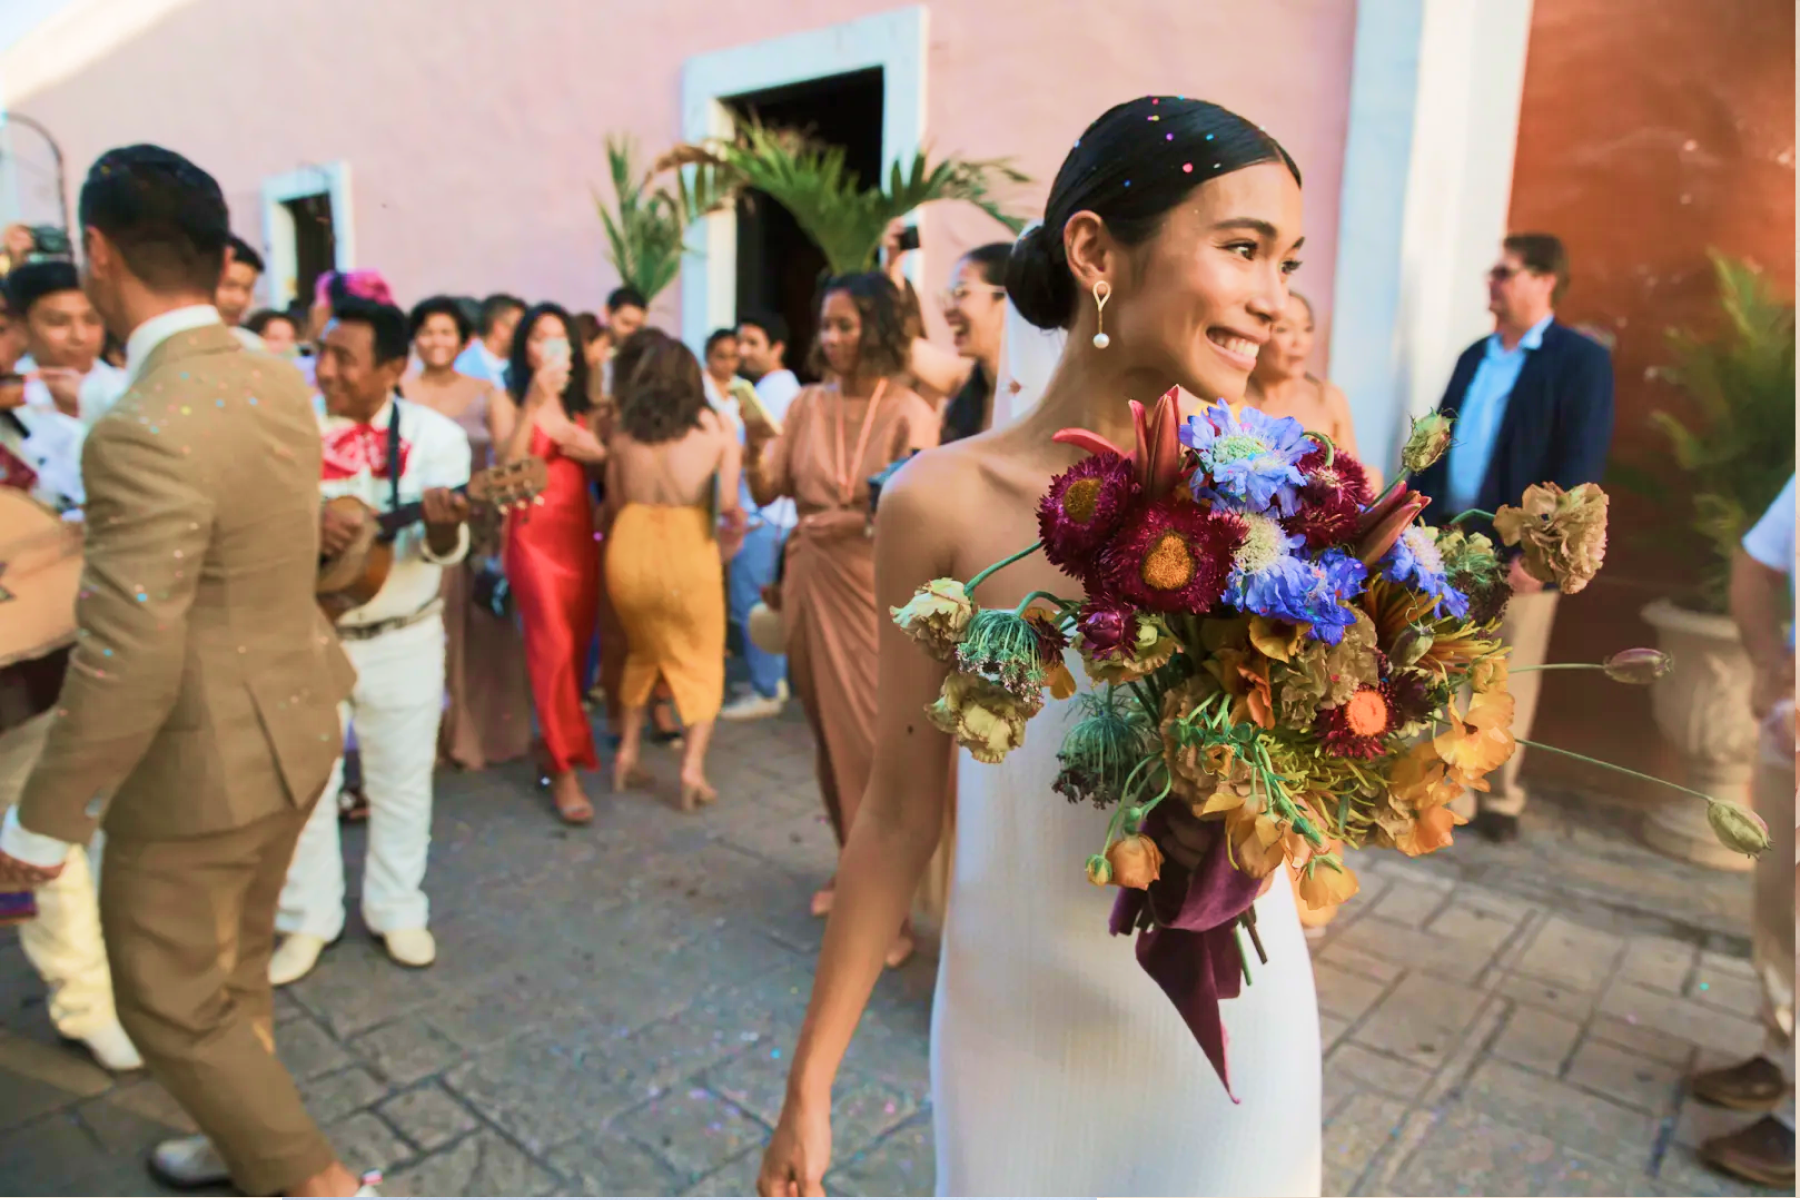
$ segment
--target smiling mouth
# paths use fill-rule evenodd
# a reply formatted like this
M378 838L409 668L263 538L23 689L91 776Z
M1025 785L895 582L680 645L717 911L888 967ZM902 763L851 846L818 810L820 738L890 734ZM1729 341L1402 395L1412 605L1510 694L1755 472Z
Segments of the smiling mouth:
M1244 370L1254 369L1260 343L1226 329L1208 329L1207 339L1223 358Z

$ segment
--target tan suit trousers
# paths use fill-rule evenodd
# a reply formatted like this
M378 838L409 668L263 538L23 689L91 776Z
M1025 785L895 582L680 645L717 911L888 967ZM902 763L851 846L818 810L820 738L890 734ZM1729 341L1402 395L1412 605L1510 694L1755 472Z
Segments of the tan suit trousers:
M1753 797L1755 809L1768 825L1772 845L1755 863L1753 883L1752 934L1752 963L1762 988L1761 1016L1766 1030L1764 1056L1782 1067L1789 1084L1794 1080L1795 1059L1794 1040L1796 963L1796 887L1800 885L1800 866L1789 866L1795 859L1796 776L1792 757L1783 762L1762 758L1755 775Z
M1513 649L1508 662L1511 669L1542 665L1546 660L1560 592L1544 591L1539 593L1513 596L1506 609L1501 628L1501 639ZM1526 751L1522 745L1488 780L1491 791L1477 794L1478 809L1517 817L1526 807L1528 796L1519 780ZM1545 672L1534 670L1509 675L1508 687L1515 704L1512 732L1518 739L1530 738Z
M249 1196L277 1194L334 1165L334 1153L303 1107L296 1085L274 1052L270 966L277 901L307 810L275 814L237 830L181 840L133 841L111 836L105 850L101 910L119 1017L157 1081L169 1091L218 1149L239 1188Z

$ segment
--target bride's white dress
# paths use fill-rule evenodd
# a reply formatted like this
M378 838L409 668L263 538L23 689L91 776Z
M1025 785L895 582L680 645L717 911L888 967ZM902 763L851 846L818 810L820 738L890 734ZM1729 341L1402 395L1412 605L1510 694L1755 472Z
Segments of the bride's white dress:
M996 766L959 754L956 849L933 1015L931 1069L939 1195L1318 1196L1321 1186L1321 1056L1314 980L1290 885L1281 878L1257 903L1257 927L1271 961L1250 964L1255 983L1222 1005L1235 1105L1170 1001L1136 963L1131 937L1111 938L1107 921L1116 892L1087 883L1082 864L1102 845L1107 814L1088 804L1072 805L1052 790L1058 749L1073 712L1071 703L1052 701L1031 723L1024 747Z

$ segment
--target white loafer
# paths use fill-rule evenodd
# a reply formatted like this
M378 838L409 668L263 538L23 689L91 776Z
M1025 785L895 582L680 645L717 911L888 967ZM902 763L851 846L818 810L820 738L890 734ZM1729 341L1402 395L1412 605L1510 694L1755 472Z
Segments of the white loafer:
M119 1073L140 1070L144 1065L140 1054L119 1022L116 1019L79 1038L98 1063L109 1072Z
M230 1176L227 1166L210 1141L203 1135L197 1134L165 1141L155 1146L149 1161L152 1172L170 1185L181 1188L194 1188L212 1186L229 1182Z
M421 968L430 966L435 962L437 950L434 937L427 928L391 931L381 936L388 954L396 963L411 968Z
M294 983L314 970L327 941L314 935L295 932L284 938L271 957L269 971L271 985L278 987Z

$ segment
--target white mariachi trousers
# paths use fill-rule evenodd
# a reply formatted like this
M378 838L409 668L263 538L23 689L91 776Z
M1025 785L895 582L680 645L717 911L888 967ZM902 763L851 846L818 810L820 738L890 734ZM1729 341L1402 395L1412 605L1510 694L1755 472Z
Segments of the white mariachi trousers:
M422 889L430 840L434 773L445 676L445 629L440 615L364 640L345 639L343 646L359 676L351 697L339 712L345 727L355 721L364 790L370 809L361 903L365 925L375 934L427 927L430 907ZM341 757L300 838L280 899L276 925L281 933L306 933L332 942L341 934L345 921L345 880L336 797L342 785L343 763Z
M116 1022L112 986L99 917L97 881L89 866L89 852L80 846L72 846L58 879L35 890L38 917L19 926L21 948L49 989L48 1010L55 1029L66 1038L80 1040ZM0 817L17 801L27 778L40 755L53 718L47 712L0 734ZM94 834L92 854L96 862L101 855L103 834Z

